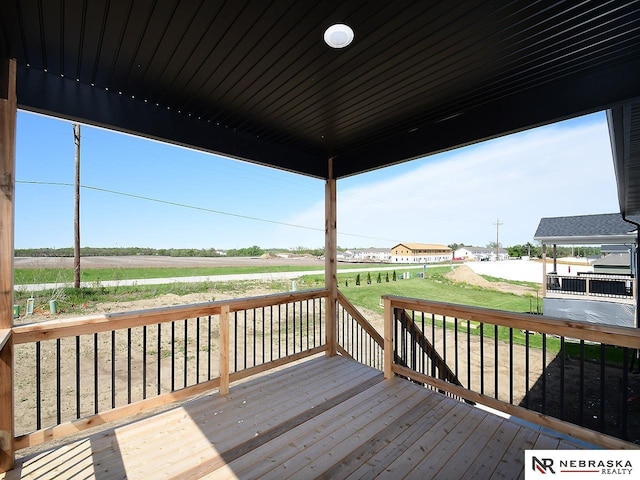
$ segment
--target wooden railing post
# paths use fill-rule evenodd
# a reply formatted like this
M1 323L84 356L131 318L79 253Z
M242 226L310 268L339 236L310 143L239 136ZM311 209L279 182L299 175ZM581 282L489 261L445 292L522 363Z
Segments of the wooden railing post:
M385 297L384 302L384 349L383 353L384 357L383 370L385 379L389 379L394 376L392 368L394 356L393 353L393 309L391 300Z
M230 308L228 304L221 307L219 330L220 330L219 338L220 358L220 364L219 368L220 372L220 382L219 391L221 395L227 395L229 391L229 316Z
M14 247L14 203L15 181L15 139L17 108L16 89L16 61L0 57L0 129L0 331L4 331L6 341L1 342L0 351L0 472L4 472L13 468L15 448L14 439L13 380L13 341L11 331L13 320L13 269Z

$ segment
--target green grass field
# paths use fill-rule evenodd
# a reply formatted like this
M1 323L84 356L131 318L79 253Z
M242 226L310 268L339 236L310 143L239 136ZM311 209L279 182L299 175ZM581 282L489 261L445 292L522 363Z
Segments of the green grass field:
M14 296L15 303L23 305L32 294L42 309L46 309L49 299L57 298L60 310L70 313L81 312L105 302L121 302L152 298L165 294L186 295L192 293L209 293L213 302L216 294L227 293L240 297L257 287L277 292L288 291L291 286L291 281L278 281L264 282L250 281L187 283L175 283L164 285L115 286L109 288L100 284L102 280L216 275L238 273L253 273L318 269L313 267L274 267L270 268L250 267L222 267L218 268L166 268L96 269L83 272L83 281L95 282L94 286L78 289L69 288L32 293L17 291ZM396 281L392 280L394 271L338 273L339 288L354 305L378 312L381 295L387 294L516 312L535 312L539 301L535 296L522 296L490 290L450 281L444 275L452 269L448 266L425 269L424 278L418 278L415 270L411 270L412 279L399 279L406 270L400 265L396 271ZM72 271L52 270L16 270L16 283L40 283L72 281ZM319 288L324 286L324 275L305 275L297 280L298 289ZM512 331L499 326L497 334L501 340L508 341L512 335L515 344L526 345L526 334L517 329ZM546 347L550 353L560 351L560 339L548 335ZM599 358L601 352L599 347L586 345L587 358ZM540 335L529 336L530 348L542 348L542 339ZM606 349L607 361L620 362L620 353L616 350ZM579 345L567 343L565 347L568 355L579 355ZM484 325L483 333L488 339L497 335L493 325ZM459 331L466 332L466 322L460 322ZM505 281L486 276L489 281ZM472 334L479 334L478 329L472 329ZM359 274L361 285L356 285ZM524 282L508 282L520 285Z

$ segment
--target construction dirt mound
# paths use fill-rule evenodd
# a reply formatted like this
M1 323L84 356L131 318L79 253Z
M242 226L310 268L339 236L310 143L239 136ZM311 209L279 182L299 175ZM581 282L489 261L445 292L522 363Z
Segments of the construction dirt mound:
M533 295L536 293L536 289L524 286L503 282L491 282L476 273L466 265L462 265L444 275L445 277L451 281L458 283L462 283L486 289L496 290L507 293L512 293L518 295Z

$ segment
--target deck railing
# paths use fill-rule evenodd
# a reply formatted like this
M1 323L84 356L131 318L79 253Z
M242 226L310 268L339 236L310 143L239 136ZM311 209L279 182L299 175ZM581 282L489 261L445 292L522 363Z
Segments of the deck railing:
M353 359L359 362L377 369L382 370L383 366L383 347L384 343L381 335L349 301L342 292L338 291L338 302L336 335L338 352L342 355Z
M640 345L640 330L631 328L597 325L501 311L384 295L385 311L385 376L400 375L422 383L429 387L457 396L604 446L620 448L619 439L640 443L640 377L630 371ZM422 333L437 354L423 349L408 328L407 319ZM438 366L441 360L448 366L452 375L448 378Z
M18 326L0 336L0 347L15 346L14 406L17 430L16 450L217 388L224 394L231 382L327 350L325 339L328 290L323 289L149 310L52 321ZM466 401L482 404L607 447L618 448L623 444L611 436L632 441L640 440L640 377L629 373L640 345L640 332L636 329L606 326L384 295L385 317L383 337L339 291L335 333L338 353L384 371L386 376L400 375Z
M230 382L325 350L324 321L327 290L323 289L139 311L51 321L18 326L12 329L15 359L14 382L14 405L17 449L133 414L216 388L227 389Z
M563 276L555 274L547 274L547 293L551 295L555 293L570 295L586 296L587 297L622 298L633 299L635 290L634 283L636 279L630 276L617 275L579 274L576 276Z

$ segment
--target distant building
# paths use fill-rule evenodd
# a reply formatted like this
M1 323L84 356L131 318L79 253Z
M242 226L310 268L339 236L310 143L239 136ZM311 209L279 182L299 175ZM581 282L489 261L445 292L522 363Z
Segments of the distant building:
M496 248L481 247L465 246L458 249L454 252L454 259L482 261L496 261ZM500 248L498 251L498 260L501 261L509 259L508 250Z
M391 258L391 252L387 249L363 249L361 250L353 250L351 259L354 261L373 262L389 262Z
M592 264L594 274L631 275L631 257L629 252L624 253L614 253L608 254L599 259L595 260Z
M434 244L408 243L401 243L391 248L391 263L435 263L448 261L452 260L452 252L450 248L444 245Z

